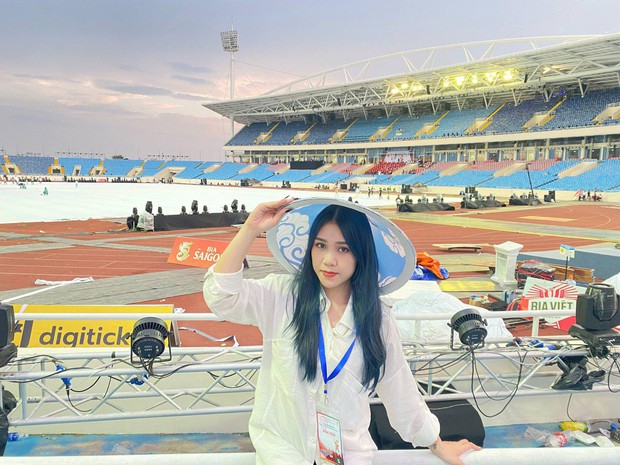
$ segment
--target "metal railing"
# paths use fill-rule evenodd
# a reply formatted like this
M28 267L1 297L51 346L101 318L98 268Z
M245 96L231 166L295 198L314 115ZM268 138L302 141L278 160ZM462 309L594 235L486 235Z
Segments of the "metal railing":
M0 382L7 387L18 385L18 405L9 416L13 427L70 424L75 425L90 422L244 413L251 412L262 352L262 346L249 347L171 348L172 360L148 367L131 361L130 349L61 349L43 352L32 349L20 350L20 357L0 370ZM485 347L472 351L460 346L450 349L446 341L429 342L425 344L404 343L403 350L427 401L503 397L510 395L526 398L562 394L549 388L553 378L562 374L559 368L567 358L589 356L589 351L584 343L569 337L540 338L549 348L511 345L511 339L487 339ZM17 319L119 319L119 314L80 315L18 314ZM538 319L543 315L564 316L571 311L525 312L490 312L480 309L482 315L491 317L520 314ZM595 385L588 393L605 393L620 391L615 374L608 382ZM182 320L216 319L213 314L166 314L165 319ZM426 314L399 317L411 320L450 320L451 314ZM596 360L597 367L613 374L615 358ZM124 314L121 318L138 319L143 314Z

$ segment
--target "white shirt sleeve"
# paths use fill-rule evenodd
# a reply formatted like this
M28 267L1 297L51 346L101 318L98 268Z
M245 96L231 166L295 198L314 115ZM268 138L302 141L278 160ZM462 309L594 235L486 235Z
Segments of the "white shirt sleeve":
M203 289L203 293L206 303L213 313L222 318L231 322L258 326L264 336L268 337L273 325L275 313L286 311L283 301L290 292L290 284L292 277L288 275L278 274L271 274L262 279L243 279L243 268L234 273L216 273L211 266L206 275Z
M377 385L376 391L385 406L390 423L398 432L404 440L411 443L415 446L429 446L437 440L440 429L438 419L429 409L419 391L410 368L404 356L394 317L390 311L384 311L383 315L388 321L384 323L386 330L385 338L386 352L386 360L384 376Z

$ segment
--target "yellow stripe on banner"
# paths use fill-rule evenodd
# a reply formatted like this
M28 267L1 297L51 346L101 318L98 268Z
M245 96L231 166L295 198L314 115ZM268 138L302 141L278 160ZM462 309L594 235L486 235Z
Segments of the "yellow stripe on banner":
M20 348L65 348L70 347L91 348L95 347L126 348L130 346L130 338L135 320L56 320L49 320L19 320L16 324L14 343ZM173 304L165 305L115 305L111 306L101 305L24 305L15 308L16 313L35 313L66 314L70 313L83 314L114 313L143 313L145 317L150 316L160 316L170 329L170 320L166 320L164 315L173 313ZM170 338L166 338L166 345Z
M441 290L445 292L468 292L472 291L481 292L487 292L496 291L498 284L490 280L471 281L463 280L458 280L448 279L450 280L439 281L438 283Z

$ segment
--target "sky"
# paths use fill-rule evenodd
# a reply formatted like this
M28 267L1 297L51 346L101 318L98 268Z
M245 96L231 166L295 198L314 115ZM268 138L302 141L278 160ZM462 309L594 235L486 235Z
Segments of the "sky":
M48 156L111 157L117 155L142 159L155 156L203 160L225 160L223 146L231 135L230 121L203 107L202 103L230 98L229 55L222 50L220 33L234 28L239 34L239 51L235 55L235 97L242 98L254 97L299 78L359 60L420 48L485 40L555 35L619 33L620 2L616 0L480 0L435 2L354 0L304 2L291 0L132 0L0 0L0 150L6 154L43 154Z

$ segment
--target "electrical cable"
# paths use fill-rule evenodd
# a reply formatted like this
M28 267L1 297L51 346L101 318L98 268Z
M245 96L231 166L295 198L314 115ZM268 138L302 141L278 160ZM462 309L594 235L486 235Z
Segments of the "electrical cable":
M568 399L566 406L566 415L569 419L571 421L575 421L571 416L569 412L570 404L572 399L573 393L571 392Z
M511 394L509 396L502 399L496 399L488 395L482 386L476 365L475 354L472 349L472 368L470 384L471 393L476 407L481 414L487 418L493 418L501 414L509 405L518 391L522 375L523 363L525 359L525 354L521 358L521 354L519 351L518 354L520 363L519 366L519 371L515 387ZM488 399L495 401L500 401L508 398L508 400L504 406L500 410L500 411L492 415L487 414L482 410L475 394L474 385L474 371L478 376L478 380L481 387Z
M620 354L616 353L612 353L607 356L611 359L611 365L607 373L607 386L610 392L613 393L619 393L620 389L618 390L613 390L611 386L611 379L613 368L614 365L616 367L618 371L618 375L613 375L616 376L620 375L620 366L618 363L618 359L620 356Z

